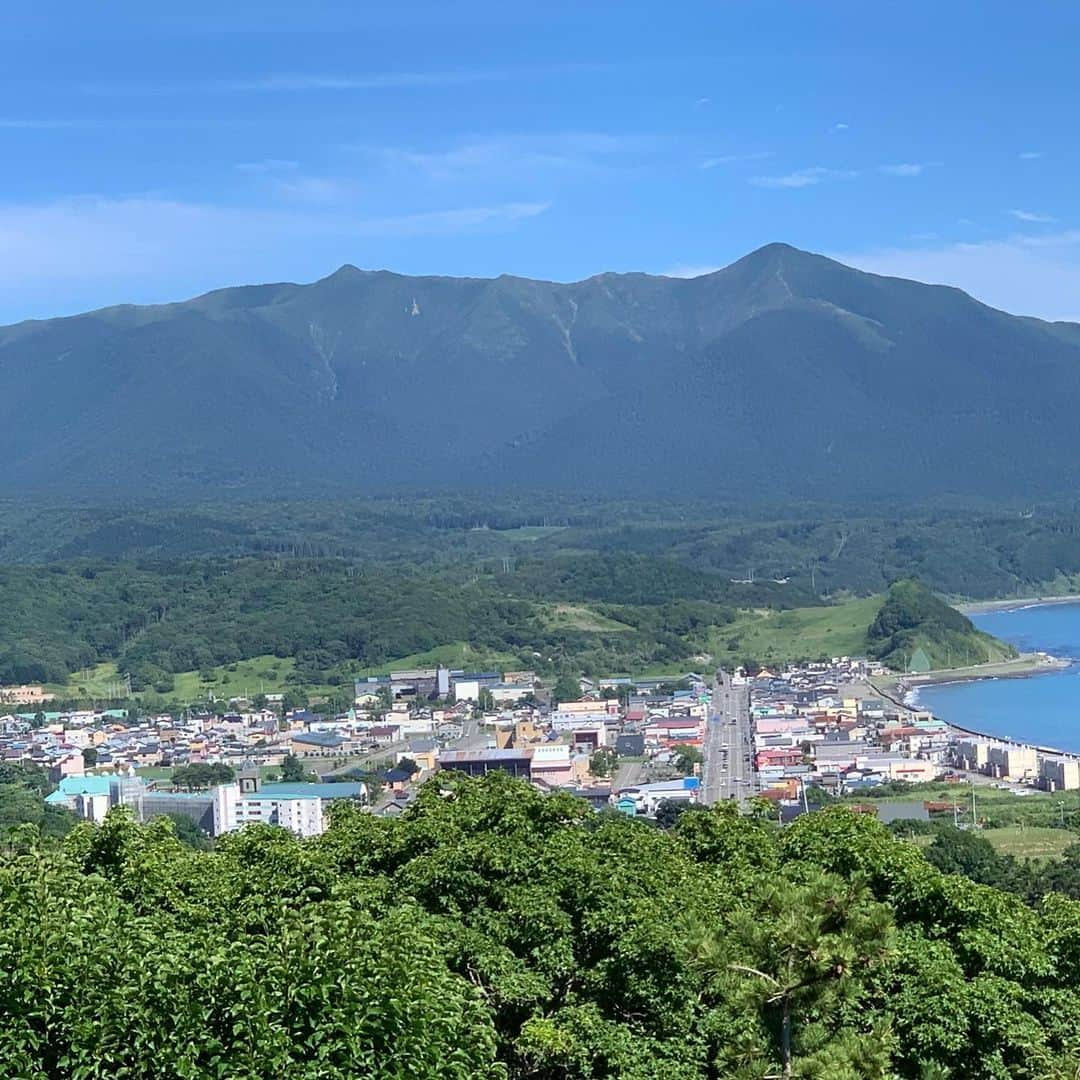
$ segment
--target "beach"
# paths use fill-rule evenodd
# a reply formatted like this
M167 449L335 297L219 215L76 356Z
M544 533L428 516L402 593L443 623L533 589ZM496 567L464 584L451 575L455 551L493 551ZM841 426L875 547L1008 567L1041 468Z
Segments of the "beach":
M1018 609L1035 606L1080 603L1080 594L1068 594L1058 596L1003 599L967 602L954 605L958 611L966 615Z

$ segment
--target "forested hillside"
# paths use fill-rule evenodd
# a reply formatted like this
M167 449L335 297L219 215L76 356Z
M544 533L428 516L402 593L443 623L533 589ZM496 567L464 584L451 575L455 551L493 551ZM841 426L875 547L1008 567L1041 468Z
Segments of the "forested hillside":
M915 582L898 583L884 602L826 606L794 584L738 583L657 556L611 553L526 558L513 563L449 563L434 567L362 563L340 559L197 559L140 563L79 560L44 566L0 567L0 683L52 683L63 697L94 696L64 689L71 675L108 662L119 676L129 675L132 691L171 695L177 675L211 670L264 656L281 663L269 687L348 687L358 673L450 646L465 646L479 663L485 658L548 675L690 670L716 661L728 664L822 658L841 652L874 655L902 670L916 647L925 648L934 666L980 662L1013 654ZM849 610L858 625L847 627Z
M255 1080L333 1080L500 1077L509 1080L756 1080L787 1075L824 1080L1007 1080L1072 1080L1080 1066L1080 903L1053 894L1035 903L944 873L873 820L842 810L822 810L783 830L728 806L686 812L672 834L618 815L596 815L570 795L545 796L500 774L472 782L448 774L428 783L400 821L337 809L329 832L309 842L259 825L223 838L211 854L184 848L165 819L140 827L115 812L103 827L80 825L59 847L40 847L25 826L0 862L0 944L8 977L0 991L0 1076L27 1080L241 1076Z
M916 652L921 650L933 668L962 667L1013 658L1018 654L1014 648L977 629L968 618L936 597L920 581L909 579L892 584L867 634L867 653L897 670L906 670Z
M991 309L957 290L868 274L783 244L770 244L716 273L688 279L610 273L569 284L514 278L409 277L347 266L311 285L279 284L222 290L178 304L120 307L0 329L0 493L123 497L132 491L168 496L349 494L442 488L537 489L643 496L719 494L727 498L849 500L963 494L996 498L1072 495L1080 477L1075 416L1080 404L1080 343L1075 332Z
M265 655L296 661L294 681L303 684L348 681L338 666L348 661L352 673L453 642L466 642L478 654L509 654L519 666L544 672L567 667L598 672L684 664L706 644L709 628L731 621L734 586L722 579L656 557L617 555L555 558L505 571L500 563L479 571L468 564L431 569L372 565L337 559L216 559L147 563L77 561L40 567L0 567L0 682L64 682L69 674L109 660L131 676L133 690L171 690L172 675ZM770 584L737 593L757 604L782 606L809 598ZM592 612L558 608L562 600L593 601Z
M298 501L218 502L200 504L0 502L0 564L58 562L74 558L156 560L211 556L336 557L381 563L441 564L448 561L529 560L590 552L659 556L725 579L753 577L760 588L786 578L782 592L796 589L812 595L876 594L900 578L917 577L935 591L955 597L986 598L1080 591L1080 508L1072 504L1009 507L955 504L932 508L889 501L887 506L795 503L769 507L751 490L734 500L655 498L632 500L519 490L500 494L466 493Z

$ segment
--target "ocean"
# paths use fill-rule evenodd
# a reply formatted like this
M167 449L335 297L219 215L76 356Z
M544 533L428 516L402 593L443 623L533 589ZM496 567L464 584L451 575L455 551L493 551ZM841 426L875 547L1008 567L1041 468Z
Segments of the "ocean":
M920 687L913 701L948 722L986 734L1007 737L1029 743L1080 753L1080 603L1032 605L971 615L977 626L1025 651L1041 651L1078 661L1070 667L1028 677L993 679Z

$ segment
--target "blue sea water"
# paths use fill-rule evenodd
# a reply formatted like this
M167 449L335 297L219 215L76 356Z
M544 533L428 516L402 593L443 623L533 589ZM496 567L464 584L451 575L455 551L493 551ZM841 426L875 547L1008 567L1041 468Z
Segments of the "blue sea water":
M1078 661L1067 668L1023 678L993 679L920 688L915 699L919 706L956 725L992 735L1003 736L1038 745L1080 752L1080 602L1029 606L971 615L977 627L1013 644L1022 651L1041 651Z

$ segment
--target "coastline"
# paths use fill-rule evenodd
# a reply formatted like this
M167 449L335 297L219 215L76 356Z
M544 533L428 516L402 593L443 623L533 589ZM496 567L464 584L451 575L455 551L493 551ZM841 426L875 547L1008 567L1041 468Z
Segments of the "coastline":
M1035 597L976 601L954 605L956 609L966 615L1003 611L1039 606L1080 603L1080 594L1068 594L1057 596Z
M1072 659L1054 656L1043 652L1022 653L1014 659L956 668L941 669L919 674L898 674L885 677L881 682L888 685L895 692L905 693L923 686L950 684L1004 678L1024 678L1064 670L1072 665Z
M869 681L875 690L895 705L909 711L919 711L918 703L910 700L912 693L925 686L945 685L996 679L1020 679L1066 670L1074 664L1074 660L1040 652L1022 654L1014 660L950 669L942 669L918 675L902 674ZM998 735L962 726L934 714L935 718L944 723L953 738L977 738L1000 744L1031 748L1046 757L1069 759L1076 759L1080 754L1062 749L1025 741L1008 736Z

